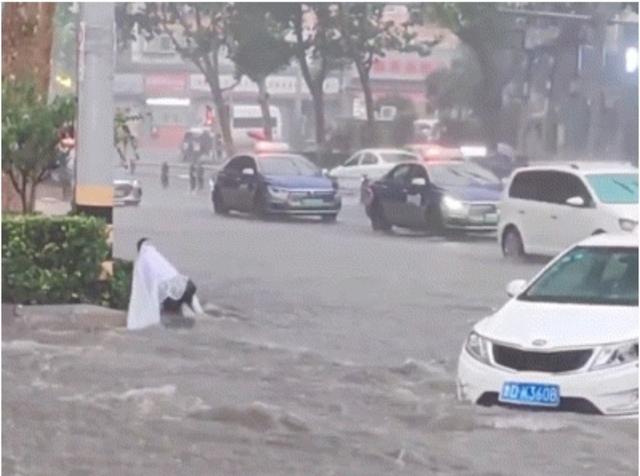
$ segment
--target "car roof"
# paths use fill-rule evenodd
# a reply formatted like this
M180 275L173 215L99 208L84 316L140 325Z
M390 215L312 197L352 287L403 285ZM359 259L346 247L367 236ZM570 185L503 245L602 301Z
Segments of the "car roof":
M620 233L611 234L609 233L604 233L593 235L576 244L580 246L597 247L625 247L638 248L638 239L639 239L637 231L632 232Z
M628 173L633 172L637 173L637 169L630 164L622 162L601 162L579 161L570 162L539 164L531 165L517 169L517 173L524 171L567 171L578 175L582 175L588 173Z
M396 148L366 148L368 149L363 149L356 152L359 153L365 152L382 153L399 153L409 155L414 155L416 154L412 152L404 149Z

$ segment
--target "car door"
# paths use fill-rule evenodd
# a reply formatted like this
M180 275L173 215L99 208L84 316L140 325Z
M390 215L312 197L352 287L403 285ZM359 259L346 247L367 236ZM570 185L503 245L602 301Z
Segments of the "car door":
M591 235L597 229L595 203L590 193L580 178L570 172L552 171L550 177L550 189L553 185L552 201L549 206L541 228L541 236L542 244L548 254L556 254L570 245ZM572 205L566 202L574 197L581 197L584 206Z
M242 156L240 162L240 179L238 183L237 194L237 204L238 210L248 212L253 210L255 195L257 193L258 177L258 172L255 160L253 157L247 156ZM253 170L253 175L246 175L241 172L248 169Z
M237 209L238 203L238 191L241 179L242 163L242 156L232 158L218 175L216 180L215 187L226 207Z
M379 199L386 219L392 224L400 226L407 226L410 222L407 212L407 196L409 176L411 171L411 164L400 164L394 168L378 183Z
M432 185L429 179L428 173L423 164L410 165L410 173L406 189L407 191L407 198L403 215L406 215L408 224L411 228L420 229L428 227L427 218L427 211L433 199ZM416 185L412 183L414 179L419 179L425 180L425 185Z
M508 199L501 204L501 219L516 226L521 236L527 253L541 253L544 248L542 234L543 221L548 210L549 190L547 183L549 172L540 170L528 170L516 173L510 186Z

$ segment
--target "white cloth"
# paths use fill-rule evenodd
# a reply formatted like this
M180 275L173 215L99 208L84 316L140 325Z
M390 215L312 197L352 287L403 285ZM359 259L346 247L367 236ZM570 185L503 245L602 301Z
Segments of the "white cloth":
M185 292L188 278L180 274L151 244L143 243L138 256L134 264L132 287L127 319L127 328L131 330L139 329L160 323L161 303L168 297L179 300Z

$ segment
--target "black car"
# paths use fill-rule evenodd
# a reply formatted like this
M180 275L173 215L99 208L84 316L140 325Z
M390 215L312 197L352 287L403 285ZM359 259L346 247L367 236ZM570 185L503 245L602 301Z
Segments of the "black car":
M252 213L261 217L272 215L298 215L321 216L323 220L328 222L335 221L341 208L341 200L337 190L337 184L327 177L311 162L303 156L291 153L256 153L239 155L230 159L218 174L212 189L212 198L215 214L225 214L232 210Z
M500 199L502 188L501 182L493 173L474 164L458 160L450 161L399 164L391 170L381 179L372 184L366 194L365 205L373 230L389 230L394 226L419 230L428 230L435 233L445 233L453 231L495 231L498 223L497 203Z

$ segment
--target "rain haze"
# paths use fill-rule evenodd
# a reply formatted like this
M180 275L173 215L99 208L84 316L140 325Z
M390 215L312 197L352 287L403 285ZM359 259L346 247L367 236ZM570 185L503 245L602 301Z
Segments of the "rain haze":
M2 3L2 473L9 475L469 475L634 475L638 470L638 3L226 3Z

